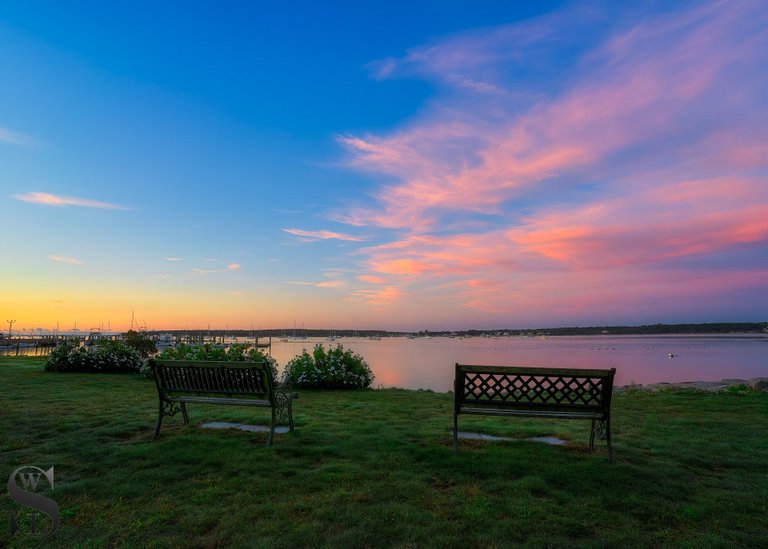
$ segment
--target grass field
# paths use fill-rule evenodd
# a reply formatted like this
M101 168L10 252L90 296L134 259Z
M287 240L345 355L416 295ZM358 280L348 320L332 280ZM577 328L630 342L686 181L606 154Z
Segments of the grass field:
M265 411L225 406L189 406L192 425L184 427L179 416L165 420L160 439L152 440L158 398L153 383L139 376L47 373L40 358L0 358L0 475L4 484L11 472L23 464L55 469L55 491L50 495L61 508L61 528L52 539L35 544L26 533L10 537L10 513L25 511L3 490L0 499L0 544L12 547L507 547L512 546L557 547L758 547L768 543L768 394L748 391L719 393L624 393L613 397L614 464L609 464L604 443L593 453L588 452L589 424L583 421L463 418L461 429L519 438L553 435L569 440L566 448L525 441L499 442L463 441L457 457L451 447L452 395L418 391L376 390L349 392L302 392L295 406L296 432L276 436L274 447L265 447L266 434L198 428L203 421L235 421L266 425Z

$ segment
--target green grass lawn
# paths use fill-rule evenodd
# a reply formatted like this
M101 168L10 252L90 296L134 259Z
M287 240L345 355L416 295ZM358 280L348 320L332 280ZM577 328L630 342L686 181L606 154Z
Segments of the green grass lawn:
M376 390L349 392L302 392L295 406L296 432L276 436L274 447L266 447L266 434L198 428L203 421L235 421L266 425L268 411L237 407L189 405L191 426L184 426L180 416L165 419L160 439L152 440L158 402L154 383L136 375L47 373L40 358L0 358L0 473L4 487L12 470L26 464L55 468L55 499L61 510L61 528L54 538L36 545L42 547L439 547L584 546L758 547L768 543L768 393L630 393L615 395L613 404L614 464L609 464L603 442L593 454L588 451L589 422L462 417L460 429L519 438L552 434L570 441L566 448L525 441L491 442L462 441L459 455L451 453L452 395L418 391ZM27 536L10 537L10 514L21 509L3 488L0 500L0 546L35 547Z

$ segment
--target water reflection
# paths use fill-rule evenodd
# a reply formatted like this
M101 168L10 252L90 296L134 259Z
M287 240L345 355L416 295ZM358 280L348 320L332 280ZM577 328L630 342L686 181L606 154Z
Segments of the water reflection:
M0 347L0 356L46 356L55 348L51 346L39 346L13 345L11 346Z
M768 336L562 336L546 338L520 338L516 337L455 339L449 338L414 339L400 338L384 338L380 340L350 339L336 342L359 353L369 362L376 377L375 386L431 389L442 392L452 390L454 363L471 364L582 368L617 368L615 381L617 385L691 381L695 380L714 381L730 378L746 379L768 375ZM320 339L296 342L278 342L273 344L272 352L281 367L304 348L310 351L316 343L329 343Z
M503 337L499 338L382 338L378 340L347 338L332 343L320 338L282 342L273 338L272 353L281 368L292 358L306 349L311 352L315 344L333 345L340 344L361 354L370 364L375 375L375 386L426 389L443 392L452 390L454 363L468 364L582 368L617 368L615 384L698 381L718 381L722 379L768 377L768 336L735 336L564 336L544 338ZM0 349L0 355L46 356L52 348L23 348Z

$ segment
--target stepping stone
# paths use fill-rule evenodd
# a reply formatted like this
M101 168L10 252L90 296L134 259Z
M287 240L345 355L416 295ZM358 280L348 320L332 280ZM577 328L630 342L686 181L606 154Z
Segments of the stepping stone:
M497 436L485 434L459 431L458 434L458 438L472 440L497 441L531 441L553 445L563 446L567 444L567 441L551 436L539 437L535 437L523 439Z
M270 427L268 426L243 424L239 423L221 422L212 422L201 424L201 428L230 429L236 429L251 432L270 432ZM282 434L289 432L289 427L285 426L275 426L275 433Z

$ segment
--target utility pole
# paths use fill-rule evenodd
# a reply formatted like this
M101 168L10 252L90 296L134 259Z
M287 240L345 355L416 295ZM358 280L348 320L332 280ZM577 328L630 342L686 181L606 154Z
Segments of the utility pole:
M12 325L17 321L15 320L7 320L7 321L9 324L9 330L8 334L9 340L12 336Z

